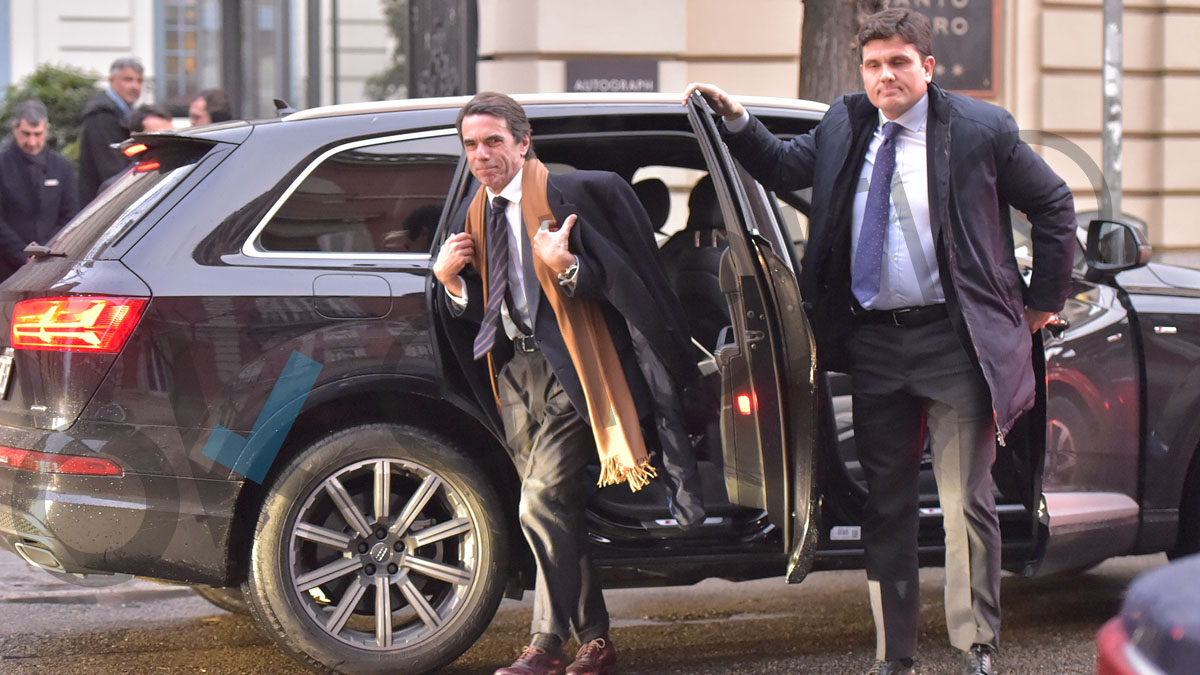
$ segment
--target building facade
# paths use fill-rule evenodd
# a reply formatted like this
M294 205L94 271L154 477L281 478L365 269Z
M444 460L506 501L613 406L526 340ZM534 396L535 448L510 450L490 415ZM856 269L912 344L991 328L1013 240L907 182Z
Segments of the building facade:
M201 88L219 86L233 93L243 116L272 115L271 98L281 97L297 108L367 99L367 79L394 66L397 41L388 25L387 6L419 5L432 12L457 0L0 0L0 67L0 84L14 83L45 61L82 66L102 75L113 58L133 53L147 65L147 99L177 103ZM798 89L804 2L792 0L477 0L473 14L460 11L442 31L413 41L412 49L435 48L447 33L471 31L469 44L477 45L476 88L514 92L548 92L569 90L680 91L692 80L715 82L734 93L792 97ZM949 80L966 68L976 95L1007 108L1074 190L1079 210L1096 208L1102 144L1102 0L891 0L891 6L907 5L935 17L935 40L955 38L967 51L942 60L937 80ZM1123 209L1146 222L1157 252L1167 255L1200 252L1200 229L1192 225L1192 214L1200 208L1200 163L1189 160L1200 150L1200 117L1190 114L1200 103L1200 69L1193 63L1188 42L1200 33L1200 0L1124 0Z
M15 84L44 63L70 65L92 71L103 80L113 59L134 55L147 67L143 101L155 101L185 115L189 98L204 88L225 88L241 118L273 115L273 98L281 98L296 108L364 100L367 78L386 69L396 42L386 26L383 5L377 0L83 0L0 0L0 85Z

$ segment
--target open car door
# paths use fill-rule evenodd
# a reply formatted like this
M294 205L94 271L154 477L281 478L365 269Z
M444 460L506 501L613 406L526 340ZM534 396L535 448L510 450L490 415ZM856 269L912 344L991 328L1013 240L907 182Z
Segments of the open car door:
M728 248L721 261L720 284L730 309L731 326L723 332L715 354L722 381L721 431L726 485L731 503L765 510L771 523L782 529L785 552L789 554L787 582L798 583L810 572L818 538L817 449L815 347L799 294L788 238L767 205L765 192L732 160L701 97L696 93L687 103L689 119L700 144L720 202L728 237Z

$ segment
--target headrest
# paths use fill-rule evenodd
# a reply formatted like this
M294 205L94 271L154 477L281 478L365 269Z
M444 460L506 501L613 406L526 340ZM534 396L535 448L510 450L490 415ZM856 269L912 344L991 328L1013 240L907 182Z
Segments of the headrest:
M689 214L685 230L698 230L711 229L724 230L725 226L711 176L706 174L692 188L688 203Z
M632 185L634 191L644 208L655 231L659 231L666 223L670 209L670 196L669 189L663 181L657 178L647 178L637 182Z

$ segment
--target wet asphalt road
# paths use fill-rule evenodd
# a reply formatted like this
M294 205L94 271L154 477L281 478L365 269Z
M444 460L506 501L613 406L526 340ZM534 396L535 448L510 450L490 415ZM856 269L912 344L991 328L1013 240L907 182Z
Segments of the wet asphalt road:
M614 590L606 593L614 623L613 638L619 651L621 675L835 674L864 672L873 654L873 632L862 572L818 572L799 586L785 586L780 579L735 583L713 580L683 588ZM29 567L10 552L0 552L0 656L3 675L61 674L65 675L206 673L211 674L303 673L246 618L223 612L185 589L135 581L99 589L64 583ZM1118 558L1081 575L1032 580L1009 577L1003 581L1004 635L1000 664L1004 673L1094 674L1094 636L1099 627L1117 611L1125 589L1139 573L1167 564L1164 555ZM532 606L527 593L525 602L505 601L484 638L443 673L450 675L484 674L509 663L526 639ZM946 644L941 602L941 569L922 571L922 629L918 671L923 675L956 674L956 656Z

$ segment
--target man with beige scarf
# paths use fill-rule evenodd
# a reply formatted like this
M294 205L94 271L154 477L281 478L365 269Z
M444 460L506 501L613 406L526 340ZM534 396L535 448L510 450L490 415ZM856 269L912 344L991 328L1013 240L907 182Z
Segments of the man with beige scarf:
M683 313L659 262L652 228L631 187L615 173L585 171L551 176L533 153L530 124L521 106L508 96L487 91L476 96L459 112L458 127L470 170L483 187L457 217L463 230L446 238L432 266L453 316L480 321L466 354L486 369L514 464L522 482L518 518L537 565L531 643L511 666L496 670L497 675L596 675L612 672L616 657L600 583L586 552L587 464L599 453L600 486L625 482L635 491L658 476L649 454L658 450L675 517L685 526L704 520L698 478L683 415L683 392L698 380ZM562 647L573 633L581 646L570 665Z

